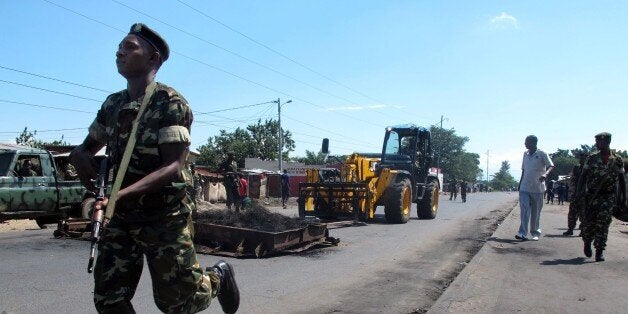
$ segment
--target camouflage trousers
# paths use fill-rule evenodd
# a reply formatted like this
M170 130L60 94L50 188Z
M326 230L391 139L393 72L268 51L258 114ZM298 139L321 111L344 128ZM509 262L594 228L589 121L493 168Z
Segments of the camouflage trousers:
M593 241L593 244L596 249L605 250L609 227L612 219L612 212L615 201L615 194L606 194L604 195L598 195L592 199L588 199L587 206L584 212L584 229L582 232L583 241L588 242Z
M575 229L576 224L578 220L579 218L580 220L580 230L584 229L583 228L583 218L582 207L583 207L580 201L576 200L572 200L569 205L568 218L568 228L571 229Z
M95 286L94 291L94 302L99 313L135 313L131 303L142 273L145 255L151 276L154 300L158 308L165 313L195 313L207 308L217 292L219 279L215 273L209 272L204 274L197 260L192 239L191 219L188 214L161 218L147 223L128 223L116 216L109 223L103 233L98 248L99 252L94 271Z
M239 195L238 188L238 184L236 180L230 176L224 179L226 180L224 181L226 196L226 206L230 207L231 205L236 203L238 199Z

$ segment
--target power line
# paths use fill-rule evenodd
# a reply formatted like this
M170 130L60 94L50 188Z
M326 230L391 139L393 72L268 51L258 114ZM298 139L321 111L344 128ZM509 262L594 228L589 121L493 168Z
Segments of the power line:
M322 138L320 136L305 134L297 132L291 132L294 134L302 136L320 139ZM330 142L338 143L351 144L356 144L353 142L348 142L341 140L339 140L334 138L330 138ZM374 146L367 146L370 147L374 148L378 148L380 147Z
M41 105L32 104L28 103L13 101L8 100L0 99L0 103L1 102L16 104L28 106L43 108L52 109L57 110L74 112L85 113L94 114L94 112L70 109L57 107Z
M201 64L211 68L215 70L229 75L258 86L268 90L304 103L323 109L326 109L319 105L313 103L304 99L294 96L286 92L281 91L258 82L253 81L244 77L228 71L224 69L214 66L195 58L188 56L176 51L172 50L171 49L171 53L176 54L183 57ZM124 31L94 19L86 16L75 11L54 3L48 0L43 0L49 3L85 18L89 20L108 27L118 31L124 33ZM372 124L372 121L368 121L361 119L357 118L353 116L338 112L341 115L353 120L355 120L363 123Z
M72 85L90 89L98 91L100 91L108 93L114 93L111 91L109 91L93 87L80 84L62 80L37 74L24 71L7 67L0 65L0 68L20 73L47 79Z
M324 107L315 104L311 102L273 88L246 78L213 65L207 63L192 57L183 54L173 50L171 50L171 53L179 55L183 57L201 64L221 72L240 79L255 85L259 86L268 90L311 105L320 108L325 109ZM59 5L57 5L47 0L43 0L45 1L83 17L116 30L123 32L122 30L116 28L104 23L88 17L75 11L69 9ZM367 123L371 123L371 122L356 118L352 116L341 113L337 113L352 119L361 122Z
M110 0L135 12L143 15L165 25L197 39L208 44L256 65L297 82L333 97L352 103L353 102L345 98L332 94L310 84L278 71L272 68L235 52L213 43L197 35L191 33L173 25L163 21L148 14L116 0ZM296 98L296 97L284 93L287 97ZM311 105L318 107L320 106L310 103ZM215 69L219 69L217 67L211 66ZM254 82L247 79L248 82ZM352 118L359 120L353 116ZM363 120L360 122L368 122ZM258 83L255 84L262 86ZM387 115L384 111L383 114ZM308 103L310 102L305 101L304 102ZM238 76L239 78L243 77Z
M5 80L0 79L0 82L2 82L15 85L34 89L48 92L63 95L81 99L93 101L98 102L103 102L100 100L89 98L75 95L67 93L60 92L43 88L33 86Z
M302 121L286 116L286 118L311 127L325 132L339 136L343 138L347 138L345 134L338 133L327 130L303 121ZM368 145L370 144L368 143L363 141L357 140L355 141L360 142L367 144Z
M48 0L42 0L48 3L63 9L80 16L89 20L97 23L117 31L123 33L125 33L125 31L116 27L107 24L92 18L63 6Z
M41 133L52 132L69 131L80 130L84 130L87 128L83 127L81 128L68 128L64 129L44 130L33 130L34 133ZM20 134L24 131L15 132L7 131L0 131L0 134Z
M203 16L236 33L256 44L289 61L325 79L330 81L355 93L362 96L375 102L384 104L385 102L379 100L372 97L336 80L309 67L282 53L263 43L226 24L200 10L181 0L176 0L180 3ZM410 113L406 112L395 106L390 106L404 113L408 114Z
M286 74L271 67L256 61L238 53L207 40L199 36L182 29L148 14L142 11L120 2L116 0L111 0L111 1L154 20L185 34L212 46L258 66L279 75L299 83L327 95L347 102L353 104L354 102L344 97L331 93L306 82L298 79L290 75ZM387 115L384 111L383 114Z
M246 105L235 107L224 109L216 110L207 112L203 112L193 113L196 115L203 115L215 113L240 109L254 107L254 106L258 106L266 104L274 103L273 101L269 101L269 102L258 103L256 104Z

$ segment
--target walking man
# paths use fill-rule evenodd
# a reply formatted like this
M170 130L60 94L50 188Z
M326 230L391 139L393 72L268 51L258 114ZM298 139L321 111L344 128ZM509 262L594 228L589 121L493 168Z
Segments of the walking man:
M582 233L582 237L584 244L584 253L587 258L592 256L591 243L596 247L595 261L605 261L603 253L606 247L609 226L611 222L613 206L616 206L617 183L619 183L619 203L623 204L626 200L626 188L624 176L624 167L622 158L610 150L611 134L603 131L595 136L595 144L598 150L587 158L584 164L581 176L578 183L577 197L584 197L586 202L585 211L584 229Z
M572 170L572 175L570 181L572 188L573 193L569 204L568 219L568 229L562 235L569 236L573 235L573 231L576 225L578 219L580 219L580 233L582 233L583 225L583 216L582 214L584 205L581 199L575 197L578 183L582 170L585 160L587 156L585 153L579 153L579 165L574 166Z
M289 198L290 190L289 177L286 169L284 169L282 174L281 177L281 185L282 205L285 210L287 206L288 205L286 205Z
M543 194L545 190L545 182L547 177L554 167L552 162L546 153L537 148L538 138L532 134L526 137L524 144L527 150L523 154L522 171L519 188L520 217L521 221L519 230L515 238L522 240L527 240L528 230L533 240L538 241L541 234L540 221L540 216L543 203Z
M93 190L92 180L97 177L94 155L106 145L116 178L114 183L122 184L116 199L110 202L115 205L113 216L105 225L98 246L98 255L94 271L95 286L93 296L96 309L99 313L135 313L131 302L142 274L144 259L148 262L152 281L154 302L161 311L169 313L194 313L206 309L216 295L224 312L235 313L239 305L239 295L232 266L222 260L203 271L197 260L191 233L191 213L195 206L190 194L192 183L191 175L187 166L190 141L190 132L193 116L187 101L174 89L154 80L156 73L169 56L169 49L164 39L144 24L134 24L118 46L116 61L118 71L127 81L126 90L109 95L98 112L83 143L72 152L71 159L83 184ZM102 210L108 206L110 199L95 202L95 210Z

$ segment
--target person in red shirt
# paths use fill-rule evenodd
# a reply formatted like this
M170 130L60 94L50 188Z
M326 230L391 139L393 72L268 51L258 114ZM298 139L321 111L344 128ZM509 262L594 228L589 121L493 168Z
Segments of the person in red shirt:
M243 206L243 204L246 205L244 201L248 196L248 182L242 173L238 173L238 198L236 202L236 210L239 211Z

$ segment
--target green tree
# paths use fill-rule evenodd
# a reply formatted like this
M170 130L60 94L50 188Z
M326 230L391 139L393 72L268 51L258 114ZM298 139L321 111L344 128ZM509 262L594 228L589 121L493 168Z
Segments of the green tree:
M506 190L512 188L517 188L518 183L509 172L510 168L510 165L508 161L503 161L501 165L500 169L493 177L489 184L493 189L499 191Z
M305 157L300 157L294 158L295 161L303 163L307 165L318 165L323 164L324 159L325 155L321 152L316 153L312 151L307 150L305 151L306 155Z
M197 159L197 163L216 169L229 151L233 152L239 167L244 167L245 158L259 158L265 160L274 160L278 159L278 121L272 120L267 120L263 123L259 119L256 124L247 126L246 129L238 128L232 132L228 132L224 130L220 130L219 134L208 139L207 144L201 146L197 148L199 155ZM283 160L289 160L289 153L294 150L295 144L291 137L291 132L282 129L283 139Z
M37 148L41 147L41 143L38 142L35 138L35 136L37 132L36 130L33 132L29 132L27 127L25 127L22 133L16 138L15 139L17 145L23 145L33 147L37 147Z
M46 145L61 146L66 146L70 144L64 140L64 136L62 135L60 140L56 140L51 142L42 141L35 138L37 131L30 132L26 126L22 133L16 138L15 137L16 144L28 146L36 148L42 148Z
M578 159L572 152L577 150L572 150L558 149L556 153L550 154L550 158L554 164L554 169L549 175L547 179L550 180L558 180L558 176L570 175L574 165L578 165Z
M478 154L466 152L464 146L470 138L456 135L454 129L443 129L435 126L431 126L430 131L432 135L432 145L435 161L445 174L449 175L455 178L469 180L475 180L481 172L479 158Z
M278 121L273 119L265 120L263 125L260 118L256 124L246 127L256 144L254 145L256 150L254 156L248 156L251 157L255 157L266 160L278 160L278 152L279 140L277 135L279 127ZM282 140L283 144L282 153L282 158L285 160L289 160L289 153L295 150L295 144L290 131L284 130L282 128Z

